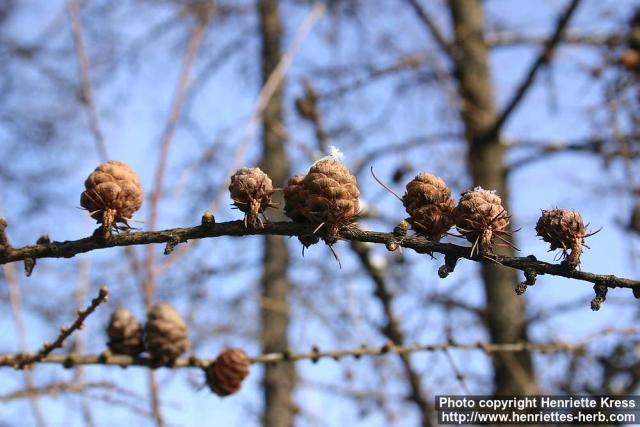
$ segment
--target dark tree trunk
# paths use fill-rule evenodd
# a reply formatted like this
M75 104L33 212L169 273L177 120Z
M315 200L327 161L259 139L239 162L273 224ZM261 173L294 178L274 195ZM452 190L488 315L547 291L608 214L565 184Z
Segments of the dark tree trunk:
M289 284L287 274L289 260L286 239L281 236L266 236L264 242L261 315L262 327L262 351L266 353L284 351L288 348L289 305L287 299ZM263 425L269 427L287 427L293 424L293 408L292 395L295 379L295 371L292 363L281 363L273 365L266 365L263 382L264 402ZM275 130L282 126L282 114L283 92L281 84L268 103L263 114L262 138L263 152L261 167L272 179L276 188L285 185L289 175L289 162L285 151L283 137ZM281 22L279 12L278 0L261 0L258 5L262 38L262 83L266 82L280 60L281 52Z
M497 135L490 132L497 119L493 87L489 70L488 51L484 39L484 18L482 0L452 0L450 4L455 31L454 53L457 67L456 74L462 99L462 116L468 146L468 162L474 185L497 191L509 212L509 190L506 179L503 148ZM518 280L517 272L494 264L482 263L482 271L489 317L489 329L493 343L511 343L527 339L524 298L515 294L514 288ZM507 395L532 393L536 390L534 373L530 353L497 354L493 360L496 394ZM505 254L513 256L515 252L510 248L502 248Z

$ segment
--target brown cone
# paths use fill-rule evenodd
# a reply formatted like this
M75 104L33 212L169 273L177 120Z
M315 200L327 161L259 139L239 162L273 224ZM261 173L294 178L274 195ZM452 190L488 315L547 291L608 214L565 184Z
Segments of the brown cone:
M622 54L620 58L621 64L628 70L632 72L638 71L640 67L640 53L636 50L631 48L627 48Z
M412 181L407 184L405 194L402 199L406 210L410 217L409 221L416 232L425 236L431 240L438 241L453 225L453 220L452 213L455 206L455 203L451 196L451 192L442 179L429 173L421 173L415 177Z
M328 241L334 240L340 228L353 222L359 212L359 192L356 179L350 172L346 166L336 160L328 159L319 161L313 165L302 182L306 197L306 207L305 214L309 223L316 225L324 224Z
M302 183L305 176L299 175L289 179L287 187L284 190L284 195L285 205L284 209L287 216L296 222L307 222L306 207L306 195Z
M250 361L246 354L242 349L226 349L220 353L217 357L206 369L207 384L213 392L222 397L238 392L240 389L244 378L248 376L250 368Z
M581 216L578 212L561 209L553 209L551 210L543 210L535 228L538 235L546 242L550 244L550 251L561 249L563 258L566 258L569 264L576 266L580 263L579 259L582 251L582 245L587 232ZM568 250L571 250L571 254L568 254Z
M231 182L229 188L233 204L245 214L246 225L251 228L258 228L262 226L262 222L259 217L267 208L272 206L271 197L274 192L272 181L260 168L240 168L231 178Z
M471 191L467 191L463 193L458 205L454 210L453 214L457 230L466 237L468 241L472 243L479 253L485 253L491 251L496 233L503 232L509 223L509 217L503 206L500 197L492 192L479 187Z
M118 307L112 314L107 329L107 334L109 338L107 345L112 352L116 354L124 354L134 357L144 351L143 334L143 330L141 324L129 310L123 307Z
M164 303L153 305L147 314L147 322L145 326L145 340L147 349L155 364L160 365L170 365L181 355L189 350L191 346L188 336L188 332L187 325L176 310L171 305Z
M139 180L134 171L122 162L111 160L98 166L88 177L85 181L85 191L81 194L80 203L82 207L89 211L92 217L102 224L105 230L105 236L110 235L112 229L129 229L128 222L136 211L142 206L143 194ZM120 222L125 226L116 226Z

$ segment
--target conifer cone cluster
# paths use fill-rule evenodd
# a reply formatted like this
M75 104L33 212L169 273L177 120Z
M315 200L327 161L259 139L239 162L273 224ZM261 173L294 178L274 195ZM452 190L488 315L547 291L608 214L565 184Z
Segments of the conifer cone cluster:
M248 376L250 368L250 361L246 354L242 349L226 349L220 353L217 357L206 369L206 375L207 383L211 390L218 395L223 397L235 393L240 390L243 380Z
M562 257L566 259L568 264L574 266L579 265L585 237L587 238L586 229L581 216L578 212L555 208L551 210L543 210L535 228L538 236L546 242L550 244L550 251L561 249ZM570 249L571 253L567 253Z
M81 194L80 203L83 208L87 210L94 219L103 226L105 237L110 237L112 229L125 230L130 228L128 222L136 211L142 206L143 192L138 178L134 171L122 162L111 160L98 166L88 177L85 181L85 191Z
M493 192L477 187L476 189L464 192L458 204L453 213L456 227L459 232L466 237L469 242L473 243L472 252L485 253L490 252L493 247L494 239L497 238L508 244L499 234L504 233L509 223L509 217L505 209L502 204L500 197Z
M231 178L229 189L233 203L240 210L245 213L245 225L249 228L261 228L263 224L260 216L264 217L264 211L268 208L273 206L271 198L274 191L272 180L259 168L240 168Z
M451 196L450 190L442 179L429 173L421 173L407 184L405 193L402 200L406 210L410 217L408 221L416 232L425 236L432 241L439 241L442 236L453 226L453 220L452 213L455 207L455 203Z
M107 329L107 334L109 339L107 344L112 353L128 355L134 357L138 355L144 351L143 332L141 324L129 310L123 307L118 307L112 314Z
M188 330L185 322L175 308L168 304L164 303L153 305L147 314L147 322L145 326L145 334L146 346L150 356L156 365L172 365L178 357L189 350L191 346L188 336Z
M302 210L307 222L320 228L324 227L324 239L330 244L335 243L340 229L354 222L359 212L359 192L356 179L345 165L334 159L326 159L316 162L302 181L302 194L306 202L306 207Z

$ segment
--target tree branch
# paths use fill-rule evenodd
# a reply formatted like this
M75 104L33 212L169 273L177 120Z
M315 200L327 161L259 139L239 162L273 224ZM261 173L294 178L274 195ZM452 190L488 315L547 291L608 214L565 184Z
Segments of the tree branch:
M563 43L568 44L597 47L614 47L623 44L626 38L623 35L614 33L608 34L578 34L566 33L563 37ZM546 42L548 36L542 35L504 33L488 34L485 42L490 48L517 47L524 45L541 44Z
M557 353L564 353L583 352L588 345L601 338L612 335L631 336L640 334L640 328L607 328L576 342L555 341L543 343L524 342L499 344L480 342L461 343L453 341L439 343L397 346L392 343L387 343L378 347L360 346L354 349L327 351L321 351L316 345L310 351L296 353L288 351L263 354L249 358L252 364L278 363L284 361L292 361L309 360L315 362L321 359L331 358L337 361L342 358L351 356L357 359L363 356L379 356L387 354L406 354L418 352L430 352L445 351L453 349L464 350L478 350L486 354L524 352ZM134 357L123 355L113 355L107 352L97 355L50 355L41 360L40 363L55 364L61 364L68 368L81 365L100 365L125 367L132 366L138 366L154 369L158 366L148 357ZM195 356L177 359L173 365L163 367L172 369L177 368L205 368L215 359L202 359ZM15 366L23 356L21 352L12 354L0 354L0 366Z
M555 49L563 37L564 32L571 18L579 5L581 0L571 0L569 5L560 17L552 34L544 44L538 56L531 66L525 77L504 109L499 115L490 133L492 135L498 134L510 116L522 100L534 82L541 67L547 64L552 60Z
M454 63L457 62L454 47L445 37L442 32L433 20L419 2L418 0L406 0L413 8L416 15L420 20L426 26L440 48L451 58Z
M0 255L0 264L28 259L51 258L69 258L78 254L105 248L158 243L167 243L174 245L190 240L226 236L273 235L296 236L313 234L314 227L292 222L278 222L265 224L264 229L246 229L242 220L210 224L188 228L177 228L158 231L138 232L115 235L106 240L99 235L71 241L44 243L18 248L10 248ZM431 242L420 236L404 237L400 240L392 233L361 230L353 226L342 230L339 236L344 240L386 244L392 241L403 247L412 249L419 253L441 253L453 258L463 258L478 262L496 263L504 266L523 271L530 269L541 275L545 274L570 278L614 288L640 289L640 281L609 275L605 275L570 269L564 264L553 264L537 260L534 256L522 257L511 257L492 254L471 256L469 247L446 243Z
M41 361L49 356L51 352L57 348L62 348L65 341L73 332L84 327L84 322L88 316L92 314L98 306L108 300L108 288L102 287L99 291L99 295L91 301L91 303L86 310L78 310L77 317L73 324L69 327L62 327L58 336L54 342L45 342L36 354L29 354L22 353L20 357L16 360L16 368L24 368Z
M572 141L540 142L542 141L517 141L506 146L510 149L531 148L533 152L512 161L507 167L506 172L507 174L533 163L546 159L553 155L565 153L583 153L600 155L604 160L609 161L617 157L633 159L640 156L640 150L622 150L617 143L621 140L626 143L634 142L638 140L640 136L631 134L633 135L620 135L617 141L612 139L607 138L595 137Z
M80 13L80 9L79 0L68 0L67 5L69 14L71 21L71 27L80 71L81 83L81 97L82 103L88 112L90 128L94 138L99 158L103 161L107 161L108 157L106 144L104 136L102 132L93 94L90 73L90 64L84 42Z
M383 269L377 268L371 261L370 250L363 242L351 241L351 247L358 257L365 270L375 285L375 290L374 294L382 305L386 320L386 324L381 329L382 333L393 343L397 345L404 345L405 339L400 323L393 307L393 294L386 281ZM404 353L399 354L406 377L408 383L411 390L410 399L417 405L420 411L423 426L431 426L434 412L434 408L430 404L428 399L422 387L421 377L412 362L408 354Z

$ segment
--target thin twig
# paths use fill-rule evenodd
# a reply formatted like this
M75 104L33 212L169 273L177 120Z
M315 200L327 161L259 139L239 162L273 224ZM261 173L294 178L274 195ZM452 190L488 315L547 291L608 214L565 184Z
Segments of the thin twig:
M84 42L80 13L79 0L68 0L67 5L70 18L74 42L80 70L81 80L81 100L87 111L89 116L89 123L91 131L93 135L99 157L103 162L108 159L106 144L101 128L93 94L90 73L90 65Z
M62 327L58 336L54 342L45 342L36 354L22 354L16 361L15 368L22 369L43 360L49 356L51 352L57 348L62 348L65 341L73 332L84 327L84 322L88 316L92 314L98 306L108 300L108 288L102 287L99 291L98 296L92 300L90 305L84 310L77 311L77 317L73 324L69 327Z
M503 33L488 34L486 37L486 43L490 48L513 47L517 47L534 44L538 45L544 43L548 40L548 36L539 34L517 34ZM625 37L621 34L612 33L610 34L586 34L566 33L563 37L563 43L570 44L581 45L581 47L590 46L598 48L619 46L625 42Z
M20 351L27 351L27 336L22 307L20 285L18 276L15 264L3 266L4 274L8 287L9 300L10 304ZM42 411L39 400L37 396L32 396L29 401L37 427L46 427L47 423ZM32 372L25 371L23 374L24 383L27 388L31 388L35 387L35 379ZM7 240L7 247L10 247Z
M77 287L75 295L75 303L77 311L81 309L89 289L90 283L90 263L89 259L83 259L79 262L78 269L78 276ZM80 404L86 427L93 427L96 425L92 411L92 407L86 399L82 399ZM85 353L85 334L78 331L75 336L73 347L74 353L81 354ZM79 387L86 385L85 380L85 371L83 367L79 367L74 370L73 380L73 384Z
M498 117L489 134L492 135L497 135L526 94L534 82L541 67L551 62L554 55L554 51L562 39L565 30L571 18L574 14L582 0L572 0L569 4L558 20L555 28L551 36L545 42L540 52L537 57L531 65L525 77L516 90L512 97Z
M457 61L453 45L447 40L442 32L438 27L433 19L429 16L427 12L417 0L406 0L413 8L417 16L423 23L426 26L440 48L450 57L453 62Z
M33 387L17 390L0 396L0 402L5 402L19 399L32 398L38 396L55 396L64 393L83 393L91 389L102 389L113 390L121 393L126 390L119 388L116 384L108 382L70 382L72 383L63 382L59 383L53 383L38 387Z
M148 370L148 385L150 394L151 408L151 412L153 416L155 422L158 427L162 427L166 425L162 414L160 397L159 388L154 370Z
M393 302L394 296L386 280L383 269L378 268L372 263L369 249L364 243L358 242L351 242L351 248L359 258L364 268L374 283L375 287L374 295L381 303L386 320L386 324L381 328L381 332L395 345L404 345L405 341L405 337L393 306ZM416 404L420 411L421 415L422 426L426 427L433 425L432 421L434 410L422 386L421 377L412 362L408 354L403 353L399 353L401 363L403 367L408 384L411 390L410 399Z
M185 99L189 88L191 71L205 33L212 11L203 9L203 13L196 15L196 23L190 35L185 52L175 93L161 141L159 160L155 171L154 188L151 193L149 214L147 224L152 230L156 226L160 201L163 193L163 186L169 152L178 123L181 116ZM145 265L146 276L142 286L145 306L149 308L152 304L156 281L155 256L155 250L154 246L147 246ZM154 372L150 371L148 376L151 408L157 426L161 427L165 425L162 414L158 387Z
M315 361L328 358L336 360L346 357L379 356L389 354L406 354L418 352L435 352L454 349L463 350L477 350L486 354L523 352L554 353L564 353L583 352L590 344L599 339L610 335L627 336L640 335L640 328L606 328L577 342L553 341L544 343L524 342L499 344L495 343L477 342L462 343L451 341L432 344L422 344L398 346L388 343L381 346L372 347L360 346L356 348L344 350L322 351L316 346L309 352L292 352L288 351L263 354L249 358L252 364L278 363L284 361L297 361L306 360ZM154 369L158 366L148 357L134 357L123 355L113 355L105 353L97 355L49 355L37 363L60 364L70 367L81 365L100 365L125 367L136 366ZM202 359L195 356L190 357L177 359L173 365L163 367L168 369L181 368L206 368L214 359ZM23 356L19 353L15 354L0 354L0 366L15 366Z
M150 207L147 225L151 229L155 228L157 222L159 205L163 191L163 186L166 170L168 155L178 121L181 115L183 103L189 86L191 69L207 27L207 21L198 19L191 33L184 57L176 90L169 115L162 138L158 163L155 171L154 186L150 199ZM152 303L155 284L155 249L149 246L145 263L147 276L143 286L145 306L149 307Z

